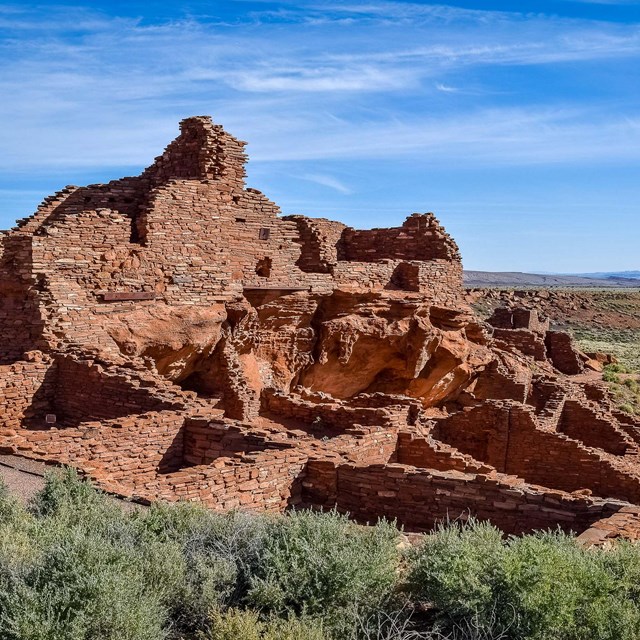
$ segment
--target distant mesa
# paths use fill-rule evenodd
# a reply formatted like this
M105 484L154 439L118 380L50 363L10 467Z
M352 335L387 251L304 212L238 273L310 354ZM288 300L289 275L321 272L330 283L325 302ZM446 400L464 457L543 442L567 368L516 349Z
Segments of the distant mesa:
M517 272L489 272L464 270L464 286L473 287L495 286L568 287L599 288L640 288L640 272L620 272L585 274L536 274Z

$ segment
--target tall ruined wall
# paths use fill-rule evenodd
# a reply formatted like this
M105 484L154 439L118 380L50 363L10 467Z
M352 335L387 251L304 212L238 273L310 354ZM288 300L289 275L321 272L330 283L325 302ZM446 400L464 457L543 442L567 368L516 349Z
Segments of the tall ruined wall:
M0 361L12 362L32 348L57 348L65 344L100 353L118 354L120 347L102 327L114 325L116 315L161 302L171 306L208 306L247 298L251 303L265 292L303 291L325 296L338 289L348 291L403 291L419 293L427 303L443 306L462 305L462 269L457 247L431 214L410 216L401 228L358 231L336 222L299 216L280 217L278 207L255 189L244 187L244 144L203 116L181 121L181 133L142 175L86 187L67 187L44 201L35 214L1 237L0 286L0 327L5 338L0 347Z
M163 154L155 159L154 163L146 169L141 178L148 181L153 185L162 184L174 179L189 179L213 181L217 184L219 190L227 193L244 189L245 166L247 159L244 149L246 143L235 138L224 130L222 126L214 124L209 116L196 116L180 121L180 136L167 146Z
M216 183L181 180L160 187L153 194L148 208L141 218L141 237L145 246L144 255L156 273L162 273L160 287L163 298L170 303L204 304L242 295L244 288L286 288L309 289L312 285L330 288L328 279L301 271L296 265L300 253L296 224L278 217L279 208L256 190L250 189L233 193L220 192ZM167 228L167 220L171 220L171 232Z
M431 214L410 216L401 228L358 231L327 220L292 216L280 219L278 207L257 191L244 188L244 144L204 117L194 117L181 122L181 135L140 176L87 187L68 187L43 203L37 212L3 239L9 272L19 264L22 272L13 278L23 290L25 279L44 281L62 307L86 307L105 300L105 294L133 293L163 299L169 303L206 305L216 301L241 296L244 288L306 289L329 293L335 287L447 292L442 301L461 296L461 270L458 249Z

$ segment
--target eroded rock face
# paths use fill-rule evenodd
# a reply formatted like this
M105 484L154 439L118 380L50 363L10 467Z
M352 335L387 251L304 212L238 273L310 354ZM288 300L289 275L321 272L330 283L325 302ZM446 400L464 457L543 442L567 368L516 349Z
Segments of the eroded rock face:
M161 303L154 306L122 313L110 320L105 329L125 356L140 357L152 360L158 373L171 380L178 382L188 377L205 360L211 356L221 338L223 325L227 317L224 305L219 304L203 308L166 305Z
M217 509L242 508L281 510L293 505L341 509L366 522L387 515L416 531L428 529L440 518L478 516L514 534L558 525L567 530L589 531L588 540L640 531L639 421L613 411L606 390L595 381L572 378L584 360L563 334L552 333L532 307L500 311L486 324L472 312L462 288L462 267L457 245L431 213L410 215L400 227L359 231L325 219L279 215L279 208L261 193L244 185L244 145L205 116L183 120L180 135L143 174L102 185L64 188L0 240L0 451L74 465L110 491L147 500L197 500Z
M470 317L463 311L449 317L446 323L432 313L432 308L420 299L381 293L358 295L337 292L324 303L316 351L316 361L303 371L299 380L303 386L343 399L365 392L380 392L406 395L418 398L427 406L433 406L458 394L493 356L488 349L469 340L464 332Z

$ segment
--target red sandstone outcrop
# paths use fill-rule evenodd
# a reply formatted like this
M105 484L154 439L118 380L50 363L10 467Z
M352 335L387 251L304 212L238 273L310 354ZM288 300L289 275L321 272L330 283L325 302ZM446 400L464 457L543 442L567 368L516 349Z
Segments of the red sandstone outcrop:
M565 335L552 331L532 310L498 311L488 324L474 316L462 287L462 266L457 246L432 214L411 214L400 227L359 231L329 220L279 215L278 207L257 190L244 187L244 145L203 116L181 122L181 134L141 176L85 187L68 187L44 201L36 213L2 236L0 246L0 395L0 451L76 466L110 491L141 499L198 500L214 508L283 509L291 505L335 506L365 521L382 516L394 517L412 530L426 530L439 518L475 515L514 533L552 526L583 532L597 521L598 535L633 537L640 498L640 423L612 411L605 388L571 379L584 362Z

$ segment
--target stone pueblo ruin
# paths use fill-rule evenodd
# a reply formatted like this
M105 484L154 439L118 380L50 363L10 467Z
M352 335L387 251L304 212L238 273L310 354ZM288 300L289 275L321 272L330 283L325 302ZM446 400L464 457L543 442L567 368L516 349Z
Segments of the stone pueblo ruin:
M34 214L0 236L0 452L75 467L106 491L141 501L198 501L215 510L244 509L278 512L291 507L335 508L364 523L393 518L408 531L428 531L438 521L476 516L514 534L559 527L594 545L615 537L637 538L640 534L640 420L615 409L603 384L587 374L591 360L575 348L568 334L553 330L534 310L501 306L486 323L476 317L465 297L459 248L431 213L410 215L399 228L358 230L327 219L280 215L278 206L244 182L245 145L206 117L192 117L181 122L181 133L142 175L84 187L69 186L45 200Z

